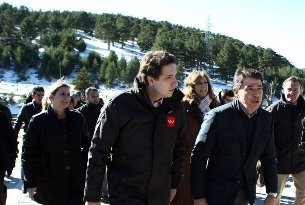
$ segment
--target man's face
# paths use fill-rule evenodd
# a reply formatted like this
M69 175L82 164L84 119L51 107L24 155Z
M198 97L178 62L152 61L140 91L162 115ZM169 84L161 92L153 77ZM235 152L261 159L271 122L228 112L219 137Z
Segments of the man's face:
M295 103L299 97L301 93L301 86L299 82L288 81L284 83L283 87L283 91L286 101L290 103Z
M234 97L226 96L223 100L225 104L229 103L234 100Z
M100 92L96 91L91 90L91 92L90 90L87 96L87 101L89 102L97 105L100 101L99 97L99 93Z
M260 106L262 101L263 93L263 88L261 80L249 77L247 77L243 79L240 89L236 90L235 91L235 95L237 95L240 103L247 109L248 114L251 114L257 110Z
M36 93L32 95L32 97L37 104L42 104L42 100L44 96L44 91L36 91L38 92L34 92Z
M169 64L162 67L162 70L160 75L158 79L153 79L152 77L148 77L149 85L151 89L153 97L154 98L150 100L157 100L161 98L166 98L171 97L178 84L176 78L176 72L177 74L176 68L176 64L172 63L173 64Z

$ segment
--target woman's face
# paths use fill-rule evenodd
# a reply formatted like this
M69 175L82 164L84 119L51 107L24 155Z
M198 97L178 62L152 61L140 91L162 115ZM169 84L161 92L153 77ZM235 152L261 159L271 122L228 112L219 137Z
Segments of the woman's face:
M204 98L208 93L209 89L208 82L206 78L205 77L201 77L203 78L195 84L194 87L194 91L200 99Z
M61 111L65 110L69 105L70 101L70 88L66 87L62 87L60 88L59 88L55 94L56 95L51 95L51 97L50 97L53 109L55 109Z

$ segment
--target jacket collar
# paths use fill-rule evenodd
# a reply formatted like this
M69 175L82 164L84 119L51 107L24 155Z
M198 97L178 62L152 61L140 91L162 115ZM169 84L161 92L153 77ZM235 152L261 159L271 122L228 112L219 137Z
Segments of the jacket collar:
M283 95L282 93L281 98L279 102L280 105L284 105L283 106L300 113L305 113L305 102L303 96L300 95L298 99L297 100L297 105L295 105L287 103L286 99L285 98L284 93Z
M243 125L242 121L243 119L240 112L244 112L240 107L240 105L238 99L236 99L231 102L231 108L235 110L236 110L232 115L232 120L230 120L230 122L237 135L239 136L241 149L242 151L242 156L245 157L247 152L248 152L250 156L251 152L251 151L257 149L253 146L257 143L255 141L257 140L260 135L262 123L266 121L263 119L263 115L259 114L261 112L261 108L260 107L257 111L257 117L255 125L254 132L252 136L252 143L249 151L246 150L246 132ZM244 163L246 160L246 158L243 158Z
M90 102L87 102L86 105L88 108L101 108L102 107L100 103L99 104L95 104Z
M34 109L38 112L40 112L42 109L42 105L37 103L33 100L32 102Z
M48 109L47 108L47 113L49 113L51 117L52 117L57 119L57 114L50 105ZM65 111L66 117L67 119L70 118L70 113L69 108L66 108Z
M144 83L140 83L138 79L136 78L135 77L133 85L132 90L137 96L140 100L146 104L148 104L153 107L153 106L148 95L146 91L146 86ZM173 94L170 98L165 98L164 97L163 102L160 108L165 109L173 108L178 102L181 102L184 96L184 95L179 89L175 89L174 93Z
M284 94L282 92L280 100L282 104L291 105L293 104L289 104L286 99ZM301 96L303 95L300 95L297 100L297 105L305 105L305 102L303 97Z

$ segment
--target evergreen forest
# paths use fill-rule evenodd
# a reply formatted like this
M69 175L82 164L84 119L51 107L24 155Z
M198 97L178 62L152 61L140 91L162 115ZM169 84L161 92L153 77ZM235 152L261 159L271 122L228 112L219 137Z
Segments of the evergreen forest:
M194 69L207 71L212 78L217 78L227 82L232 80L236 68L254 68L263 72L265 77L265 90L268 95L278 95L281 89L281 84L284 79L293 75L304 79L304 73L293 65L283 56L271 49L244 43L237 39L217 33L213 33L196 28L182 26L163 21L158 22L144 18L139 18L117 14L95 14L86 12L56 11L34 11L22 6L18 8L4 2L0 7L0 68L9 69L14 69L20 79L25 78L25 73L28 68L34 68L40 76L48 79L69 76L73 71L77 71L78 75L74 81L77 89L82 90L88 86L103 83L108 87L124 84L130 85L138 71L140 59L134 58L128 61L123 57L119 59L115 52L111 51L109 56L101 57L97 52L91 52L86 56L81 58L80 53L86 50L86 44L83 37L77 35L76 30L82 30L88 35L93 36L106 42L109 50L111 44L118 43L123 49L126 41L135 41L143 52L151 50L165 50L175 55L178 60L178 79L182 81L186 72ZM60 69L60 76L57 75Z

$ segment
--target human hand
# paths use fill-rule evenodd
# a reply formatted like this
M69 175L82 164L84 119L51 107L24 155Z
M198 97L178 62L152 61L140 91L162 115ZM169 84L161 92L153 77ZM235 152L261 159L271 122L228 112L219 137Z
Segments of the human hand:
M208 205L206 198L202 198L200 199L194 199L194 205Z
M85 205L101 205L100 202L86 202Z
M275 197L271 195L267 195L266 199L265 200L264 205L276 205L276 198Z
M28 188L27 191L29 195L30 199L34 201L34 195L37 194L37 188L35 187L33 188Z
M178 189L171 189L170 196L170 203L172 201L176 194L177 190Z
M6 176L9 177L10 177L12 173L12 169L7 169L6 172Z
M15 160L11 160L11 161L8 165L6 169L6 173L8 177L11 176L12 172L13 168L14 170L15 164Z

